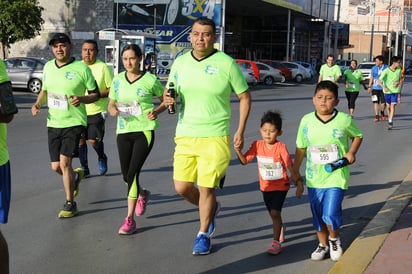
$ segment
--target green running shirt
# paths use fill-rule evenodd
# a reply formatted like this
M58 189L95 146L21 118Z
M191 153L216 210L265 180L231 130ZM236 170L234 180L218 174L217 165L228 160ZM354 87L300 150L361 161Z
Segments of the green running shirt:
M350 145L349 140L354 137L363 137L362 133L354 121L348 114L335 110L335 116L327 122L320 120L315 112L307 114L301 119L297 134L296 147L306 149L306 186L313 188L327 188L336 187L347 190L349 181L349 167L347 166L329 173L325 171L325 164L341 158L349 149ZM325 158L323 164L320 156ZM324 157L329 155L329 160ZM330 156L335 156L335 160Z
M47 127L58 128L66 128L80 125L87 126L87 117L85 108L85 104L82 103L77 107L70 105L71 96L84 96L86 90L92 91L96 89L96 83L91 71L83 62L75 60L61 67L57 67L54 59L45 64L43 72L43 89L46 93L48 98L48 108Z
M116 105L120 111L121 108L129 110L129 113L124 112L124 114L120 113L117 118L117 125L116 134L135 132L138 132L157 129L159 125L158 119L154 120L150 120L147 116L148 112L154 109L153 97L162 97L164 88L155 75L150 73L146 73L138 79L130 83L126 77L126 72L124 71L114 77L112 84L110 88L109 98L116 101Z
M208 137L225 136L230 134L230 123L231 113L230 102L232 90L236 94L242 93L248 90L248 86L244 77L238 65L231 57L220 51L217 51L209 56L199 61L192 56L192 52L188 52L176 59L173 64L168 78L167 87L173 82L181 103L176 131L176 136L195 137Z

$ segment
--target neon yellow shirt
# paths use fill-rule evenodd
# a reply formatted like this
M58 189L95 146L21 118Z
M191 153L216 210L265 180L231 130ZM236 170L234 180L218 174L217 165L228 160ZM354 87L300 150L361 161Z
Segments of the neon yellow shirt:
M95 77L100 93L110 87L113 79L113 72L110 67L100 60L98 58L94 64L87 66L91 69L93 76ZM107 110L108 99L107 97L101 98L97 101L93 103L86 104L86 109L87 115L92 115L97 114L103 112Z
M5 63L1 60L0 61L0 83L2 83L10 80L9 79L9 78L7 74Z
M116 105L120 112L117 119L117 126L116 133L118 134L151 130L158 128L159 124L158 119L150 121L146 114L154 109L153 96L160 97L163 95L163 87L155 75L146 72L143 76L131 83L126 77L126 72L124 71L114 77L113 82L110 88L109 98L116 101Z
M395 93L399 93L400 91L401 86L399 83L397 86L393 86L395 82L399 82L402 76L402 71L399 67L394 71L389 67L384 70L383 71L379 78L382 82L383 82L384 86L388 88L387 90L383 89L384 93L388 94Z
M231 115L230 100L232 91L237 94L243 93L248 90L248 86L244 77L238 65L231 57L220 51L216 51L215 53L199 61L192 56L192 52L188 52L176 59L173 64L169 76L167 85L168 87L170 82L174 82L176 91L180 99L181 104L176 132L176 136L195 137L204 137L225 136L230 134L230 121Z
M296 147L306 149L306 186L313 188L327 188L336 187L347 190L349 182L349 167L347 166L329 173L325 171L325 164L330 163L342 157L349 149L349 139L356 137L363 137L362 133L352 118L348 114L335 110L335 116L326 123L319 119L315 112L307 114L301 119L297 134Z
M81 103L78 107L72 106L70 103L71 99L70 96L84 96L86 90L92 91L96 89L96 83L91 71L83 62L75 60L61 67L57 67L54 59L45 64L43 72L43 89L48 97L48 108L47 127L58 128L66 128L80 125L87 126L87 116L85 108L85 104Z
M9 161L9 156L7 144L7 125L4 123L0 123L0 167Z
M341 75L341 70L339 66L337 65L336 64L330 67L326 64L323 64L321 67L319 74L322 75L322 80L327 80L335 82Z

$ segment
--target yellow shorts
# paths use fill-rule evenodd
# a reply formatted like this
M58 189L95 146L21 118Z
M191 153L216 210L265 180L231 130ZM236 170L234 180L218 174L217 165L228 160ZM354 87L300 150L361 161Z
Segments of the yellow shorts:
M173 177L175 181L190 182L196 182L199 186L211 188L215 188L220 186L220 179L224 176L229 164L231 156L229 136L221 136L217 137L206 137L202 138L190 137L176 137L174 138L176 144L174 156L174 168Z

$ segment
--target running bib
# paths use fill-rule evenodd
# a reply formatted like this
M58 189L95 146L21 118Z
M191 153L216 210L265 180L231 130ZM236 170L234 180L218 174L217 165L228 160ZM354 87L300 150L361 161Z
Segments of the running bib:
M336 80L334 78L334 76L327 76L327 78L326 76L327 80L332 81Z
M335 161L339 159L338 148L339 147L335 144L329 144L331 145L311 146L309 149L310 156L314 164L327 164Z
M377 102L378 100L378 99L377 95L372 95L371 98L372 102Z
M257 157L258 162L258 166L259 172L261 176L264 180L277 180L283 178L283 168L281 162L276 162L270 157Z
M125 103L121 102L117 102L116 104L117 108L119 111L120 112L119 115L124 118L135 116L139 116L142 114L142 110L140 105L137 101L133 101L131 102L127 102Z
M355 88L356 86L356 84L351 82L349 82L348 85L349 88Z
M48 92L48 93L47 97L48 107L52 109L64 110L68 110L68 99L66 95L61 95Z

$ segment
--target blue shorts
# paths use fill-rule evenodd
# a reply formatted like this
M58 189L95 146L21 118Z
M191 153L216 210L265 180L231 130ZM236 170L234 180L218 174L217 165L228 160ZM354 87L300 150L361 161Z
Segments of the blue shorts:
M344 195L345 190L338 188L308 188L308 193L313 219L313 226L317 231L321 231L323 226L327 225L331 226L332 230L338 230L342 224L342 203Z
M398 93L393 93L391 94L385 94L386 105L387 104L397 104L398 100Z
M8 160L8 162L1 166L0 167L0 223L4 224L8 222L8 217L10 205L11 195L11 178L10 167L10 163Z

